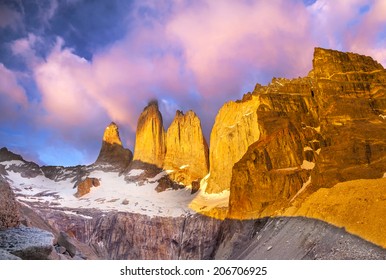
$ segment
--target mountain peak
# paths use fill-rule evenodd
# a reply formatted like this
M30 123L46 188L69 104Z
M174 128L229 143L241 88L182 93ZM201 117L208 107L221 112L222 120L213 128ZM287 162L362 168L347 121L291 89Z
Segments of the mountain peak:
M118 126L113 122L111 122L106 128L104 132L103 139L104 142L111 144L116 144L122 146L122 143L119 134Z
M119 134L119 129L116 123L112 122L106 127L103 137L102 146L99 155L96 161L97 164L101 164L105 163L110 164L116 166L120 168L124 168L131 162L132 158L132 153L130 150L123 148L121 140Z
M158 107L158 101L152 99L144 109L140 116L138 120L137 126L135 147L134 152L134 160L138 160L146 163L153 164L159 167L163 167L162 166L166 151L165 138L165 131L163 125L163 119Z
M348 52L343 52L335 50L327 49L317 47L314 49L313 68L312 72L318 77L326 77L328 78L337 73L358 72L369 72L384 69L382 65L369 56Z
M169 175L172 179L187 185L191 184L194 180L202 179L208 172L209 163L208 162L208 146L202 132L201 123L197 115L191 110L183 114L183 112L178 110L173 121L167 131L166 138L167 147L164 165L164 169L169 170L174 170L174 172Z

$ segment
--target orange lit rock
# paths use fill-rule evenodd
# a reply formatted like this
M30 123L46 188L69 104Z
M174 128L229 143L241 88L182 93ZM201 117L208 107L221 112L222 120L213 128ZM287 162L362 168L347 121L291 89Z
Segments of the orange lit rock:
M96 178L91 178L87 177L86 179L81 182L77 185L77 193L74 195L77 197L81 197L90 192L91 188L100 186L100 183L98 179Z
M182 183L185 185L190 185L194 180L201 179L208 173L208 147L203 135L200 120L193 111L189 111L184 115L181 111L177 111L174 119L167 131L166 141L167 145L164 167L165 170L173 170L173 172L168 175L174 180Z
M108 126L107 126L104 133L103 138L102 146L98 157L95 164L107 164L118 167L122 170L126 168L132 160L133 156L131 151L129 149L125 149L122 144L119 134L118 126L113 122Z
M162 116L158 108L158 101L152 101L144 109L139 118L137 126L135 146L134 153L134 160L142 161L142 162L155 165L162 168L164 159L165 158L166 148L165 129L164 131Z

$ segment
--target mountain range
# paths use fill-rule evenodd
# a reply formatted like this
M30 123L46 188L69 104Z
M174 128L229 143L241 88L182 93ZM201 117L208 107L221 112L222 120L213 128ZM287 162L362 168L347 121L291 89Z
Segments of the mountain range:
M165 129L157 100L150 101L138 119L134 152L123 147L117 124L112 123L105 128L100 151L94 164L86 166L39 166L10 151L5 147L0 150L0 259L386 259L386 236L384 232L386 212L386 71L383 66L368 56L319 48L315 48L312 69L307 76L293 79L275 78L266 86L258 84L240 100L227 102L218 112L208 143L203 134L199 117L192 111L178 111L169 127Z

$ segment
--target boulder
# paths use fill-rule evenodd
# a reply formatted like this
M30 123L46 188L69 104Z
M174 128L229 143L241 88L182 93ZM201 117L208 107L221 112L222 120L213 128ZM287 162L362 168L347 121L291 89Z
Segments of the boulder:
M0 230L12 227L18 226L20 222L20 212L18 203L16 202L14 194L9 185L8 182L1 178L0 179Z
M44 260L48 259L53 249L54 236L49 232L37 228L21 227L16 227L0 231L0 248L22 259L31 260Z
M22 259L12 254L7 251L0 248L0 260L20 260Z

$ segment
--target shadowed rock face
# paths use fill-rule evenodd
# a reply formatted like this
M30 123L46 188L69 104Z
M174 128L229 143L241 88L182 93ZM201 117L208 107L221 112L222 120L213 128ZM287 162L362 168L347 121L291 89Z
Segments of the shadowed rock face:
M51 209L41 209L41 215L51 222L53 226L60 231L69 233L78 240L88 245L95 250L100 258L105 259L126 259L130 260L153 259L210 259L215 247L217 236L221 221L200 215L193 215L177 217L151 217L144 215L133 213L116 212L102 213L96 210L83 211L79 208L79 212L94 218L92 219L86 219L81 216L71 215L66 215L59 211L54 211Z
M105 130L103 138L102 146L98 157L95 164L106 164L111 165L120 169L123 170L129 165L133 158L132 152L128 149L123 148L119 133L118 127L113 121Z
M174 170L174 172L168 175L174 180L182 183L185 185L190 185L194 180L201 179L208 173L208 147L202 132L201 123L198 117L193 111L189 111L184 115L181 111L177 111L174 119L167 131L166 141L167 145L164 167L165 170Z
M155 165L162 168L164 159L165 158L166 148L165 129L164 131L162 116L158 108L158 101L151 101L147 107L145 107L139 118L137 126L135 147L134 152L134 160L142 161L142 162Z

